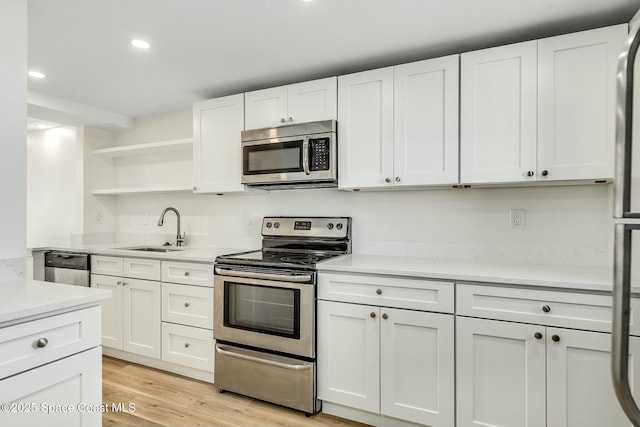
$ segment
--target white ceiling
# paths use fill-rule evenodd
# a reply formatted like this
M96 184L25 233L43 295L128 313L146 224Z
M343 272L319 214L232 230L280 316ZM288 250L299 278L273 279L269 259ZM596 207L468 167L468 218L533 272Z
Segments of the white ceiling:
M346 73L528 39L628 21L640 7L640 0L315 0L311 2L296 0L28 0L29 26L28 68L42 70L48 77L41 81L29 79L30 116L58 121L90 121L100 115L105 127L127 127L127 119L187 109L196 101L245 91ZM128 44L131 38L145 38L153 46L147 51L137 51ZM69 116L51 114L56 105L74 112Z

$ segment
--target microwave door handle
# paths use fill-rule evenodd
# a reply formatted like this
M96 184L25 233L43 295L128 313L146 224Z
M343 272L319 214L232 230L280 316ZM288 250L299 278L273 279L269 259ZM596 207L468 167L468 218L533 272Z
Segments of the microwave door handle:
M304 139L302 148L303 150L303 169L306 175L310 175L309 160L309 139L308 137Z

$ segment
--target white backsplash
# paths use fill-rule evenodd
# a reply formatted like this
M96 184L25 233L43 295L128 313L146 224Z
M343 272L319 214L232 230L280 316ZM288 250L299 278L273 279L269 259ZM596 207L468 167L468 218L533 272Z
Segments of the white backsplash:
M6 282L12 281L18 279L22 279L26 278L26 258L0 259L0 284Z
M432 258L577 265L610 265L612 251L611 186L605 185L576 186L451 189L411 191L373 192L346 192L334 190L310 190L280 191L264 195L208 196L188 194L121 196L116 201L116 241L155 245L175 241L176 220L174 215L166 215L164 227L157 227L158 216L166 206L175 206L181 213L181 230L186 232L188 246L208 246L255 249L261 245L260 229L263 216L351 216L353 220L353 253L413 256ZM526 225L524 230L510 229L509 209L525 209Z

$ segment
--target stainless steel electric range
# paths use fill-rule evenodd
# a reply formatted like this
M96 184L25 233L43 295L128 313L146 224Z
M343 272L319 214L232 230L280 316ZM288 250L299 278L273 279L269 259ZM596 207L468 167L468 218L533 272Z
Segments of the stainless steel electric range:
M262 248L258 250L220 256L215 261L214 298L215 336L215 384L222 391L231 391L302 411L309 415L320 410L316 394L316 263L351 252L351 217L264 217L262 227Z

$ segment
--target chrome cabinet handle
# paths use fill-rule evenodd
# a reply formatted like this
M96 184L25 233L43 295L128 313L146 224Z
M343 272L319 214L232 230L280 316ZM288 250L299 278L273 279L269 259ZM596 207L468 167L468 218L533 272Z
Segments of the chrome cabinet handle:
M540 338L541 340L543 336L540 332L536 332L534 335L535 338L539 340Z
M289 122L293 122L293 118L291 117L289 117L288 120Z
M387 318L388 320L388 315L385 313L383 313L382 316L382 318L386 320Z
M532 177L536 174L532 171L527 171L526 176L531 177Z
M189 348L190 347L190 343L185 343L184 346L185 348Z
M280 122L283 123L285 123L285 119L283 118L281 118Z
M560 337L557 335L553 335L552 337L552 341L557 342L561 341L560 340Z
M381 289L377 289L376 292L377 295L381 295L382 294L382 290Z
M395 181L399 183L401 180L401 179L399 176L395 178Z
M45 348L48 344L48 339L43 337L43 338L38 339L38 340L36 343L36 347L39 348Z
M389 177L385 178L385 182L388 183L392 182L391 181L391 179L392 178Z
M552 310L551 309L549 305L546 305L542 306L542 311L546 313L548 313Z
M371 318L375 318L376 317L376 313L375 312L371 312L370 315Z
M548 170L543 170L541 173L542 176L548 176L549 172Z
M118 280L117 283L117 285L121 285L124 283L120 280Z
M184 307L189 307L190 305L190 303L189 302L185 302L184 305Z
M190 272L186 271L184 272L184 276L188 277L190 274Z

